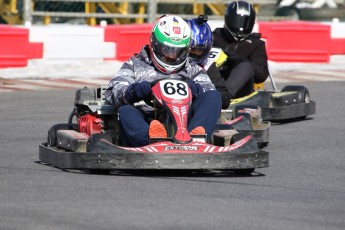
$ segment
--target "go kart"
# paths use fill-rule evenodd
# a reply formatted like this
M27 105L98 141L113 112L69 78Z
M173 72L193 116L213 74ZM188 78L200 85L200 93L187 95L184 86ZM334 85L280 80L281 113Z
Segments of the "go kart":
M62 169L88 170L92 172L99 171L142 169L177 169L198 170L202 169L211 170L231 170L238 173L248 174L253 172L255 168L264 168L269 166L269 153L259 148L254 137L227 127L217 127L212 136L200 135L190 135L187 130L187 116L192 99L190 90L187 83L179 80L166 79L159 81L152 86L153 97L151 101L146 101L152 109L147 109L148 107L137 105L147 116L162 116L168 132L168 138L151 138L149 145L137 147L129 147L124 144L117 119L117 110L106 103L104 97L105 87L94 89L84 88L76 91L75 106L68 119L67 123L53 125L48 132L47 142L39 144L39 158L41 162Z
M261 108L261 117L256 121L259 121L253 128L253 130L259 130L259 133L266 129L269 124L262 123L260 120L267 121L273 121L278 122L296 119L304 119L309 115L315 114L316 107L316 103L310 99L309 91L306 87L299 85L291 85L285 86L282 90L278 90L271 72L269 74L273 90L264 89L262 85L253 93L244 97L233 99L231 100L229 108L222 111L223 116L227 117L227 118L233 115L230 119L236 118L236 114L241 111L241 115L247 112L251 113L256 108ZM219 48L212 48L209 58L209 63L216 62L216 66L220 66L227 60L227 55Z
M271 73L269 75L272 85L273 90L261 89L257 90L251 94L244 97L231 100L229 109L234 109L238 106L257 106L261 108L262 114L262 120L266 121L277 122L289 121L306 119L309 115L315 114L316 110L316 102L310 99L310 95L308 90L305 86L299 85L288 85L284 87L280 90L278 90L273 77Z

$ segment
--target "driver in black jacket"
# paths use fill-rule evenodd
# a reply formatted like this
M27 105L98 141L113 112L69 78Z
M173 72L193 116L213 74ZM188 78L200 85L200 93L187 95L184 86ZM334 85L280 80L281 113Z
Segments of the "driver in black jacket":
M227 6L224 19L225 23L223 28L216 28L213 32L213 47L221 49L225 53L227 57L219 68L221 74L225 81L228 90L232 98L236 98L248 95L254 91L254 83L261 83L265 81L269 75L266 49L265 42L261 38L261 34L252 32L256 19L256 14L252 5L245 1L239 0L241 1L234 1Z

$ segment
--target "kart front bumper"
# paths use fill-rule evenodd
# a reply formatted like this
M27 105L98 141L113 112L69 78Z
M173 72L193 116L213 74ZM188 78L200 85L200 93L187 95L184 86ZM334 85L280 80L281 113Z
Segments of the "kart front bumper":
M46 143L39 144L39 159L43 162L61 169L74 169L81 170L104 169L110 170L121 169L191 169L212 169L229 170L261 168L269 167L269 153L265 151L261 150L249 153L219 153L201 154L191 153L187 154L175 153L164 154L156 153L149 153L151 154L136 152L138 153L118 152L114 153L106 152L87 152L83 153L69 152L53 147L48 147Z

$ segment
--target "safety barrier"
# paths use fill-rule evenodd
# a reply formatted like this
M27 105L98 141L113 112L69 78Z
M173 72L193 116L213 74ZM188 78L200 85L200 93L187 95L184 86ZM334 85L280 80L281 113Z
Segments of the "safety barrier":
M43 59L56 61L63 60L97 59L102 60L106 57L110 58L114 57L115 44L105 42L104 35L104 29L100 27L80 26L67 26L56 25L52 26L34 26L30 27L30 39L37 41L44 42L44 48Z
M113 60L124 61L140 51L143 45L148 44L148 39L152 28L152 24L135 24L131 25L89 26L33 26L28 28L9 26L0 26L0 68L11 67L22 67L27 65L28 59L39 58L46 60L62 60L67 59L71 60L90 59ZM337 54L345 54L345 34L341 33L335 34L333 27L338 30L345 31L345 23L332 24L309 22L296 22L286 21L284 22L259 22L256 31L262 33L263 37L266 41L267 51L269 60L279 62L318 62L327 63L330 59L330 55ZM223 26L222 23L218 26Z
M340 55L341 54L345 54L345 38L341 39L342 38L335 38L331 40L331 54L336 54Z
M0 25L0 68L9 67L25 67L28 63L28 59L37 58L42 58L43 50L43 43L35 43L29 42L29 29L5 25Z
M115 55L115 59L121 61L125 61L135 53L139 52L143 45L148 44L149 40L149 36L152 29L152 24L142 24L138 25L134 24L135 25L112 25L104 27L105 41L108 42L112 42L116 43L116 51L114 50Z
M330 47L331 41L330 26L325 24L299 21L282 21L280 22L263 22L259 23L259 30L266 42L267 53L269 60L281 62L329 62L331 50Z
M330 59L330 55L337 54L345 54L344 45L345 47L345 36L342 38L333 38L331 35L331 29L332 25L314 22L292 21L282 21L280 22L259 22L255 31L262 33L263 38L266 40L267 52L269 60L280 62L318 62L327 63ZM143 45L148 44L148 38L152 28L151 24L143 24L139 25L118 25L105 27L105 38L107 42L116 42L116 60L122 61L126 60L135 53L139 52ZM345 24L336 24L338 28L344 32ZM223 22L219 22L218 27L223 26ZM212 28L217 27L214 23Z
M335 20L335 22L331 23L326 23L329 24L331 27L331 36L332 40L331 41L331 54L345 54L345 23L340 23Z

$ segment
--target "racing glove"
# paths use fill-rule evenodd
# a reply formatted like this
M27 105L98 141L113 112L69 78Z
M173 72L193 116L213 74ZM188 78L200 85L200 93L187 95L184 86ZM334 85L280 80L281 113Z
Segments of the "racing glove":
M227 65L231 66L232 67L236 66L238 63L239 65L239 63L244 61L244 59L239 56L236 52L228 50L229 49L225 49L224 51L227 56L227 60L226 61Z
M201 85L190 79L187 83L188 83L189 87L190 88L192 93L192 97L194 98L203 93L204 91Z
M150 97L151 93L151 83L147 81L143 81L139 83L137 82L130 85L128 87L125 94L125 98L127 101L128 102L132 104L136 102L138 102L142 100Z

